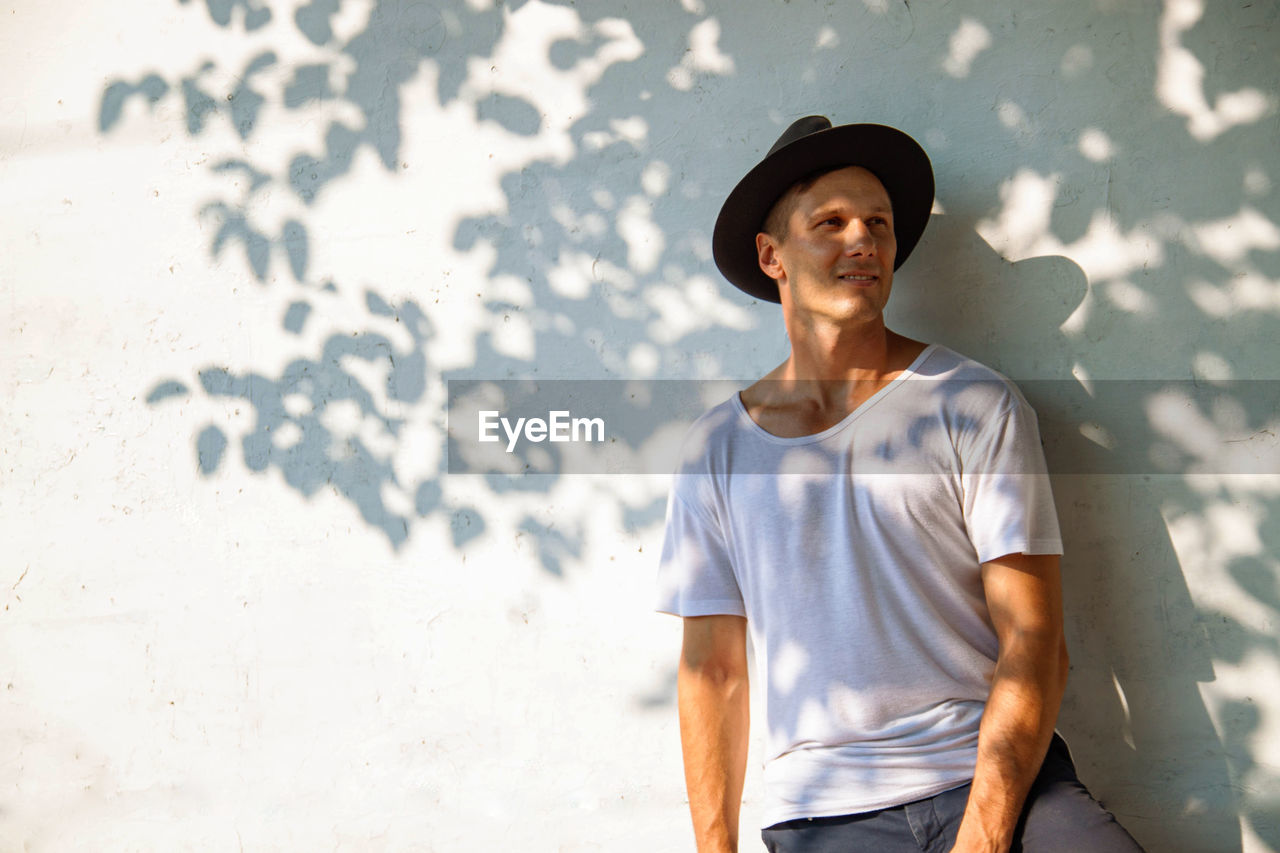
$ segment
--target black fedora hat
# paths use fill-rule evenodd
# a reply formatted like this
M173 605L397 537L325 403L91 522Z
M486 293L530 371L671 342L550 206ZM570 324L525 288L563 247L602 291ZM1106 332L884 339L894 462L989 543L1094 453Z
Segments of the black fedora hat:
M722 274L737 287L760 300L780 302L777 284L759 268L754 236L763 229L763 221L773 205L794 183L817 171L857 165L872 171L885 187L892 203L896 245L895 271L906 260L924 231L933 204L934 182L930 159L918 143L900 130L879 124L853 124L834 127L825 116L808 116L791 124L761 161L737 184L722 206L713 233L713 257Z

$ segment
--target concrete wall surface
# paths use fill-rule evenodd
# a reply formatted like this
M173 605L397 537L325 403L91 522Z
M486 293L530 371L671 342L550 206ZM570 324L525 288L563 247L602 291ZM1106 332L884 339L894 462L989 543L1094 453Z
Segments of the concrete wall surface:
M1073 673L1060 721L1087 784L1151 851L1280 851L1280 128L1280 7L1269 0L985 0L658 0L292 0L122 0L112 3L12 0L0 6L0 590L0 850L401 850L624 851L691 850L673 698L679 622L651 612L668 478L632 465L590 474L559 469L550 444L526 457L539 475L461 474L446 453L448 379L751 380L786 357L778 311L726 286L710 259L710 229L724 195L794 118L813 113L903 127L929 150L937 176L937 215L894 285L893 327L978 357L1019 381L1039 411L1068 552L1063 564ZM744 850L761 850L758 735L743 809Z

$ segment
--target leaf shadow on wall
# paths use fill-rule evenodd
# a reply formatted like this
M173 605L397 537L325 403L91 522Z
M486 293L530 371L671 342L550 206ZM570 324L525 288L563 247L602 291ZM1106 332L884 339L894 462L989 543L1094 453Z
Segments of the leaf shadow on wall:
M951 3L940 9L789 8L793 50L787 63L756 62L762 48L753 16L564 5L374 2L367 23L350 38L337 34L338 0L312 0L285 20L248 1L207 0L207 12L217 26L263 39L277 27L295 27L320 56L289 70L279 94L270 89L282 62L272 49L226 65L200 57L176 72L150 71L105 85L98 119L102 133L180 102L188 135L226 143L207 168L241 188L203 203L195 215L211 223L210 268L241 260L259 286L290 289L279 334L301 341L331 294L355 287L315 276L313 255L326 238L312 214L364 151L393 176L402 166L405 87L426 64L434 68L440 107L466 102L478 125L497 125L523 140L544 129L539 104L506 91L468 92L469 66L492 57L521 10L558 8L581 21L576 35L551 42L547 59L564 72L594 68L626 44L625 28L644 49L610 64L584 89L589 109L568 128L572 158L541 157L503 174L498 212L466 215L448 237L459 253L492 253L479 304L493 323L475 335L472 363L446 377L632 375L647 363L655 376L726 375L758 329L776 334L772 318L724 287L691 285L711 269L707 231L722 193L793 117L823 110L839 121L901 114L900 95L868 87L849 58L861 47L892 48L904 68L933 69L958 33L988 31L986 53L903 84L930 106L918 129L934 156L946 209L900 277L892 308L906 332L947 343L1014 376L1069 377L1074 366L1105 380L1167 366L1160 375L1192 375L1208 356L1249 364L1250 348L1280 338L1275 311L1242 309L1250 282L1280 279L1270 187L1275 121L1266 119L1193 137L1197 123L1146 96L1108 113L1115 90L1163 92L1155 73L1168 49L1149 22L1122 10L1077 30L1044 28L1042 8L1028 20L977 3ZM1274 656L1274 645L1235 608L1197 607L1168 532L1170 521L1208 519L1240 497L1227 486L1198 491L1183 476L1208 465L1183 427L1194 419L1221 442L1268 430L1273 416L1231 390L1178 421L1150 415L1163 391L1134 386L1141 398L1097 400L1066 382L1035 402L1056 468L1083 457L1104 468L1170 447L1176 461L1149 481L1060 475L1056 483L1068 539L1066 589L1070 611L1090 616L1071 626L1076 671L1062 718L1085 775L1152 849L1239 850L1241 815L1265 841L1280 848L1280 821L1252 794L1276 779L1254 756L1274 710L1241 697L1209 712L1197 686L1253 652ZM240 434L209 418L193 422L191 462L207 477L226 470L233 447L247 471L276 471L301 496L332 487L394 548L402 548L422 522L445 519L455 550L497 531L484 503L450 498L442 471L399 475L394 452L407 441L403 407L422 405L441 376L426 354L441 325L426 297L398 301L363 285L358 334L331 334L279 367L245 370L204 364L191 376L159 376L148 403L200 399L215 414L226 401L247 403L255 420ZM1044 234L1076 257L1101 248L1115 274L1086 284L1078 268L1033 247L1002 247L1011 264L976 235L1001 209L1019 216L1005 196L1045 189ZM1251 493L1258 546L1229 560L1226 581L1251 603L1274 609L1277 501ZM261 156L254 144L276 100L287 110L332 103L357 113L291 129L300 136L283 163ZM1275 28L1260 9L1226 9L1186 31L1184 41L1200 69L1231 36ZM582 526L554 527L531 515L516 524L536 545L542 574L561 578L587 547ZM1132 140L1135 121L1158 147L1108 159L1081 155L1076 131L1096 124L1105 138ZM1250 84L1257 68L1223 54L1200 84L1207 105ZM847 93L812 104L761 105L761 91L794 92L798 81L847 81ZM508 314L533 328L531 354L513 355L499 323ZM549 492L556 480L488 479L492 496ZM271 194L292 194L302 211L280 223L262 221L258 212ZM1111 450L1080 444L1079 426L1088 420L1130 440ZM710 129L697 120L727 102L743 117L736 126ZM629 524L657 525L661 501L622 507ZM527 284L528 302L489 291L505 279ZM665 674L639 703L655 708L672 687ZM956 155L1000 151L959 175ZM1036 125L1040 109L1052 101L1063 128ZM1070 338L1060 328L1083 305L1091 308ZM1035 58L1044 74L1010 74ZM1196 174L1221 179L1209 194ZM1052 97L1035 88L1038 76L1051 81ZM1131 190L1113 200L1112 181Z

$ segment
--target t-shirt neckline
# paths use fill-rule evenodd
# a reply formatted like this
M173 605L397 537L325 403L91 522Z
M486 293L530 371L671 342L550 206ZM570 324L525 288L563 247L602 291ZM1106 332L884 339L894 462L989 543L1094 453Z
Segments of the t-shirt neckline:
M737 392L731 397L734 408L752 433L770 442L789 445L807 444L823 440L843 430L871 408L900 384L913 376L938 346L937 344L928 344L914 360L896 377L835 424L820 432L808 435L788 437L775 435L762 427L752 418L741 398L741 392Z

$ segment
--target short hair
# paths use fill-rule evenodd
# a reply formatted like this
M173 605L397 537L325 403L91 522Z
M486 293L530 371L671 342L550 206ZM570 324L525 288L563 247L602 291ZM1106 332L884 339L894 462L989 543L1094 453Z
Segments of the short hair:
M787 237L787 223L797 204L797 196L810 188L821 178L829 173L849 167L854 164L823 167L807 173L790 186L774 203L766 215L761 230L780 241Z
M808 173L796 181L776 200L764 219L761 230L781 242L787 237L787 223L797 204L797 196L812 187L819 179L832 172L859 166L856 164L843 164L832 166L825 166ZM892 205L892 196L889 201Z

